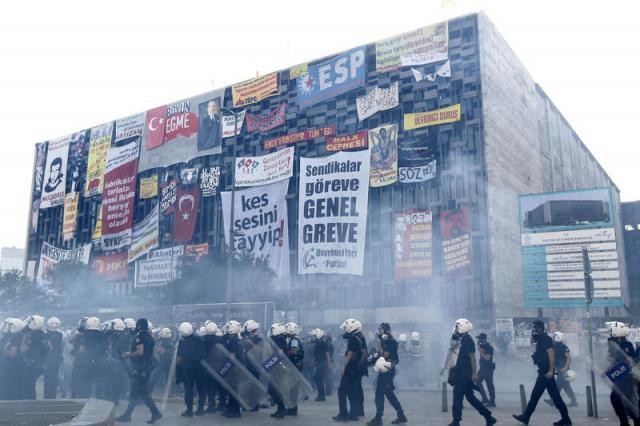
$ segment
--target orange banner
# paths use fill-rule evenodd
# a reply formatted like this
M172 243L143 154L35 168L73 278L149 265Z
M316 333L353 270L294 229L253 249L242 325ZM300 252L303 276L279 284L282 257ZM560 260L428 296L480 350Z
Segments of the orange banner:
M278 93L279 89L278 84L278 73L276 72L260 77L232 86L233 107L240 107L259 102L264 99Z

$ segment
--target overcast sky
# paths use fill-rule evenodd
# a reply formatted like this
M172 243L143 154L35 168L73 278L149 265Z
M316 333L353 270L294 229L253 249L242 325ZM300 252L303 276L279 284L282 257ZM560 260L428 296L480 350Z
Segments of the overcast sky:
M4 3L0 19L0 189L3 209L0 224L0 246L24 246L26 230L34 144L147 109L276 70L480 9L484 10L536 79L621 189L623 201L640 199L638 181L638 138L635 133L638 120L640 92L635 76L640 55L640 31L637 2L437 0L383 2L373 1L326 1L314 3L299 1L141 1L22 1Z

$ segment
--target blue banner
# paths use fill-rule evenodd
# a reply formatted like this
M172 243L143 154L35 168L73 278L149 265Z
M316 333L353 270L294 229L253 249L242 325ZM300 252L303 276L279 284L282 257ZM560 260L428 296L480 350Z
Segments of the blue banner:
M364 85L366 77L366 50L364 46L346 52L329 60L308 67L308 73L297 78L297 99L300 110L356 88Z

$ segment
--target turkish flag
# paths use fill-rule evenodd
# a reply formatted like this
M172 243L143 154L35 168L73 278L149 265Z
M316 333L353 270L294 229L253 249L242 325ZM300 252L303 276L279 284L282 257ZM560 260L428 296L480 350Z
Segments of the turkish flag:
M167 117L167 106L162 106L147 111L146 118L146 133L147 137L146 148L148 150L156 148L160 146L164 143L165 132L165 128Z
M175 214L173 220L173 238L174 242L187 242L191 241L196 225L199 205L200 193L199 185L194 185L189 187L180 187L177 194L177 199L175 207Z

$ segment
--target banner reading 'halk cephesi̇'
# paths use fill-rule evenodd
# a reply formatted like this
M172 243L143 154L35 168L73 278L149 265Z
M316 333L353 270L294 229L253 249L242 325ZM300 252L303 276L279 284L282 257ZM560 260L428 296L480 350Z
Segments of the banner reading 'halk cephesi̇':
M121 147L114 147L108 150L102 202L102 246L104 250L113 250L129 246L131 242L136 185L137 163L139 148L139 141L135 141Z
M289 252L288 219L286 197L289 183L289 179L272 184L254 187L242 190L236 191L234 201L234 252L248 252L256 257L267 256L269 265L276 275L276 284L281 288L286 288L289 283ZM231 192L221 192L223 211L223 216L226 242L229 243Z
M299 274L330 273L363 275L363 266L366 232L369 180L370 156L369 149L355 152L340 152L323 158L300 158L300 171L298 233L298 270Z

